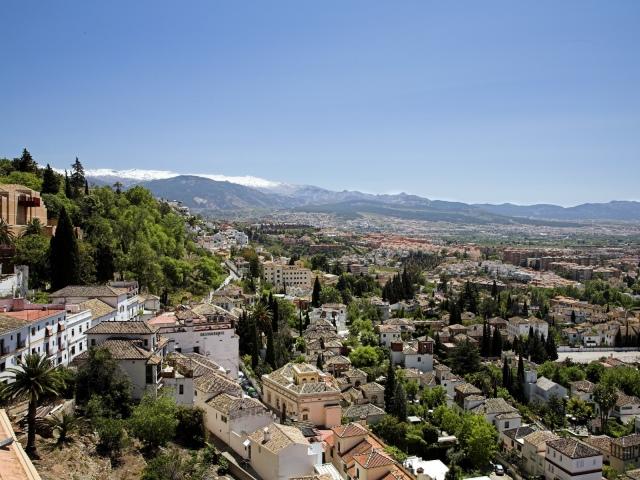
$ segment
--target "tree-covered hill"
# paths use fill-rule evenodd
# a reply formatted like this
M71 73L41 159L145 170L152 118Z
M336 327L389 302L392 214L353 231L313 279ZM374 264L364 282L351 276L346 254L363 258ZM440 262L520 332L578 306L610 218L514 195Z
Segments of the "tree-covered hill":
M43 234L42 226L30 226L22 236L12 240L15 247L14 263L29 265L31 274L30 283L31 288L45 288L51 285L52 277L58 275L56 267L60 262L52 260L54 255L65 255L65 262L78 262L80 283L106 282L114 278L134 279L151 292L159 294L165 292L180 297L183 291L199 296L219 284L225 276L218 257L197 246L185 227L185 219L173 211L170 206L155 199L147 189L138 186L125 191L107 186L89 187L81 164L77 159L67 176L59 175L49 168L39 168L26 150L18 160L0 159L0 183L19 183L40 190L52 225L67 214L73 226L80 228L77 260L69 248L57 252L53 251L50 239ZM58 278L57 285L65 282Z

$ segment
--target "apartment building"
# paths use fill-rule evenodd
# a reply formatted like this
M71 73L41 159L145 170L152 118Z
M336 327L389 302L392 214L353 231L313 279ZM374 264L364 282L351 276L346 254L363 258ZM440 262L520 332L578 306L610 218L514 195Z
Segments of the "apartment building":
M275 286L280 287L284 286L291 287L295 287L305 289L311 289L314 279L312 271L304 267L297 265L288 265L267 261L262 264L263 274L263 280Z
M602 467L603 457L601 453L593 448L584 444L573 438L562 438L553 440L547 442L547 449L545 457L545 470L544 475L547 480L600 480L602 477Z
M16 184L0 184L0 216L9 226L14 235L20 235L24 230L29 222L35 219L39 220L43 226L47 226L47 210L41 198L39 193L25 186ZM45 231L50 234L51 230L50 228Z
M158 333L167 338L173 345L173 350L185 353L198 353L210 359L224 368L231 378L237 378L239 361L239 338L234 330L238 317L215 305L203 303L189 308L181 308L174 312L165 313L148 321L150 325L155 325L158 329Z
M121 321L131 320L138 317L144 305L142 300L138 295L137 282L112 282L112 284L104 285L68 286L51 294L52 301L56 304L79 304L92 299L97 299L107 304L116 310L116 320Z
M12 382L13 375L6 369L18 366L18 360L28 353L44 354L55 365L66 365L68 361L65 327L66 317L66 310L62 307L28 304L21 299L17 299L12 303L3 307L12 309L0 313L0 382Z
M273 372L262 376L263 388L262 398L266 405L278 412L285 411L286 415L300 421L309 422L317 426L332 427L341 423L341 394L339 389L335 387L325 375L314 366L304 363L290 363Z
M287 480L295 478L311 476L314 472L314 467L321 465L322 453L322 442L309 441L297 427L271 423L271 424L250 434L247 440L245 457L249 462L260 478L274 480Z

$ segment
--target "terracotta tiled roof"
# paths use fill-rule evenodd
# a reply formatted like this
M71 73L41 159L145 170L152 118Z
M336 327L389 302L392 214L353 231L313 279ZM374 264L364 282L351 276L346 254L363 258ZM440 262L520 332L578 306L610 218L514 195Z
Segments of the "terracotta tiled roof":
M350 424L337 426L332 428L335 435L341 438L347 438L356 436L367 435L368 433L367 428L357 423L348 423Z
M623 447L637 446L640 445L640 434L636 433L611 440L611 444L617 445Z
M106 285L97 285L93 286L88 285L84 286L68 286L55 292L50 295L53 298L76 297L112 297L121 295L127 293L127 289L113 287Z
M107 315L115 311L115 309L106 303L98 299L90 299L79 304L81 310L90 310L92 315L92 320L98 319Z
M560 438L556 434L550 431L546 430L541 430L532 433L524 437L524 441L538 447L544 443Z
M156 332L156 328L143 321L106 321L100 323L86 331L87 334L105 334L109 335L126 334L151 334Z
M376 468L389 465L393 465L395 463L393 459L387 454L377 450L373 450L373 451L367 454L359 455L354 457L354 461L361 465L364 469Z
M264 440L264 429L260 429L249 435L249 438L263 447L276 454L289 446L295 444L303 444L308 445L308 441L297 427L283 425L272 423L267 427L270 438L266 443Z
M570 458L575 459L591 457L601 455L601 453L593 448L586 445L574 439L566 438L561 438L547 442L547 446L554 449Z
M114 359L121 360L147 360L147 363L153 364L157 364L161 363L161 358L156 355L152 352L140 346L136 340L120 339L109 339L97 346L99 347L107 349L111 354ZM77 360L81 361L88 358L88 351L85 351L76 357Z
M243 410L248 411L262 408L266 412L266 408L260 401L250 398L243 398L236 396L230 395L227 393L223 393L206 402L206 403L217 410L227 415L241 414Z

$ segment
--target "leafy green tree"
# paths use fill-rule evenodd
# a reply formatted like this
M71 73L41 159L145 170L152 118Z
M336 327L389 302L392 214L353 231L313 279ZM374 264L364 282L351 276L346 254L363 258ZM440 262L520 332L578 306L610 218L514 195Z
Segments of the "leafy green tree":
M389 444L402 448L405 446L408 427L406 423L400 421L394 416L387 414L378 422L372 426L372 430Z
M367 367L371 367L377 365L380 361L380 357L376 348L369 346L361 346L356 348L350 352L349 357L352 363L355 368Z
M62 208L55 235L51 238L50 247L50 258L52 289L57 290L65 287L69 285L75 285L80 283L80 255L77 241L71 221L64 208Z
M593 394L594 401L598 404L599 408L601 424L603 429L605 428L610 411L616 404L618 396L615 386L609 383L601 382L596 387Z
M105 348L91 347L88 353L88 359L81 364L78 368L76 379L76 399L78 406L86 408L90 400L94 399L94 406L98 402L101 416L125 417L129 416L131 401L131 385L129 379L121 370L109 351Z
M98 436L98 442L96 446L96 450L100 455L109 456L112 462L116 462L121 455L123 449L127 444L127 436L124 426L126 421L116 418L101 417L96 419L95 425Z
M60 189L60 181L58 176L52 169L48 163L43 172L43 178L42 182L41 193L52 194L57 194Z
M441 386L437 386L433 388L426 388L422 391L421 398L421 402L429 409L434 409L441 405L446 405L446 389Z
M478 347L467 340L458 344L451 352L449 359L450 365L454 373L461 374L477 372L480 368L480 356Z
M14 375L14 381L5 387L5 395L12 399L24 399L28 400L27 425L27 441L26 452L33 458L39 458L36 447L36 411L41 398L47 395L57 396L63 387L60 377L51 363L46 356L28 352L24 357L18 359L17 368L7 368L8 372Z
M145 395L139 405L133 408L131 417L128 422L129 429L133 435L142 441L145 446L149 451L153 451L158 447L165 445L174 438L179 421L176 417L177 409L176 403L171 397L164 395L154 398L149 395Z
M463 424L458 438L463 446L466 458L474 468L480 468L486 466L495 455L498 449L498 437L497 432L493 426L486 421L483 416L472 414L466 414L463 420Z
M201 448L205 442L204 411L200 408L189 407L185 406L178 406L176 412L176 416L178 423L175 440L181 444L189 448Z

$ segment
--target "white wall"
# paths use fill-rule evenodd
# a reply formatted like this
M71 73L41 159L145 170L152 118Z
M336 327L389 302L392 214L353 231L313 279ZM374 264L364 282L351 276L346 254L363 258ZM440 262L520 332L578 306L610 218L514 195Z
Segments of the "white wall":
M579 459L572 459L550 447L547 447L547 451L545 459L545 470L544 474L546 479L553 480L557 478L563 480L600 480L602 477L602 455ZM591 473L582 473L584 472L593 472Z

